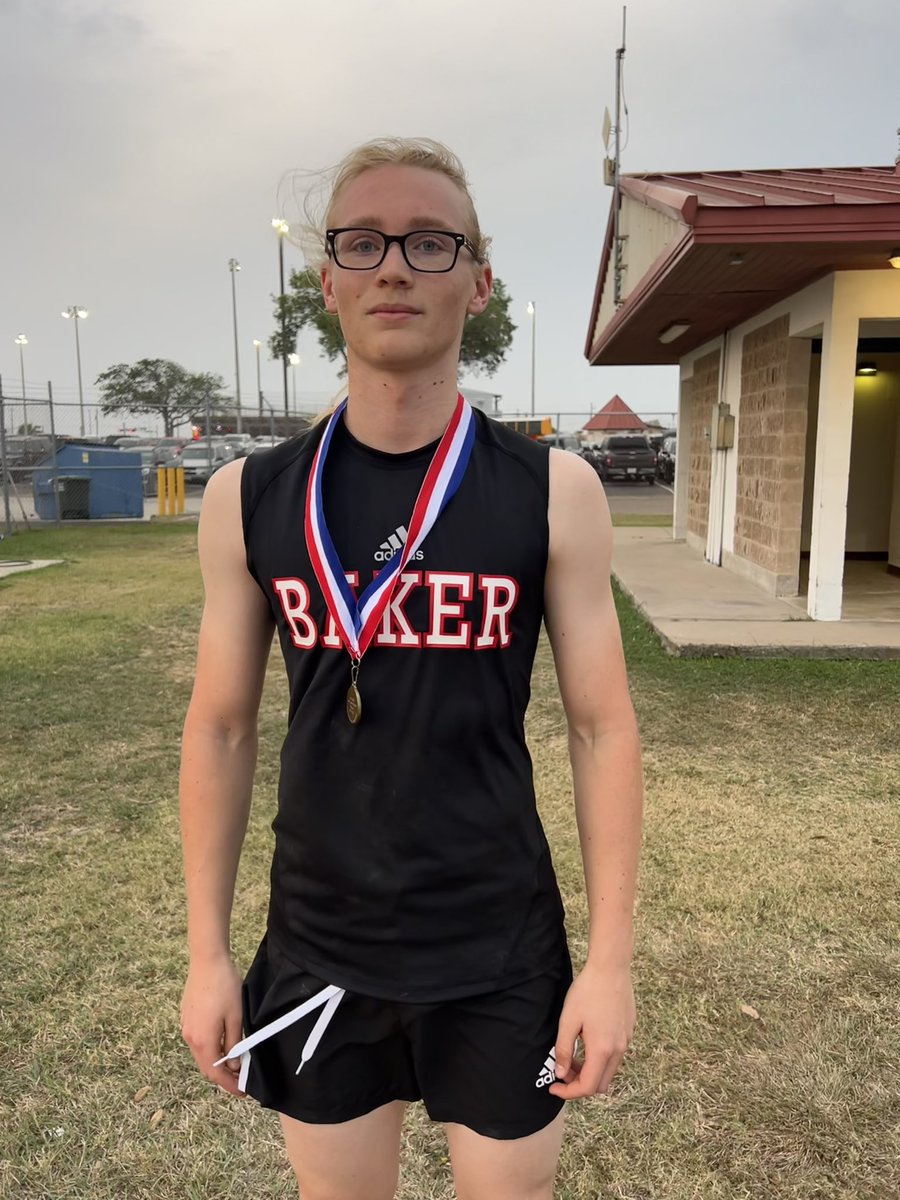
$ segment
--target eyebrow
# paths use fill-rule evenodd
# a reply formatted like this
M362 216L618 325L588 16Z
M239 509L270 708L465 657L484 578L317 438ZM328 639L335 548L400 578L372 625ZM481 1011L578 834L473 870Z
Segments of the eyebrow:
M411 219L407 223L408 229L426 229L445 230L449 232L455 232L454 227L444 220L433 216L419 216ZM369 228L384 232L383 223L379 218L372 216L364 216L353 222L347 224L344 228Z

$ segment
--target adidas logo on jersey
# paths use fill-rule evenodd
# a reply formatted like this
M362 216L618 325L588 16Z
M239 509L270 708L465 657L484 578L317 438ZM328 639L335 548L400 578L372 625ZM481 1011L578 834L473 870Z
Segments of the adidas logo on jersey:
M538 1088L546 1087L556 1082L555 1068L556 1064L554 1047L545 1061L544 1065L534 1085Z
M386 562L391 560L396 553L401 552L408 539L408 530L404 525L400 525L380 546L374 555L375 562ZM410 556L409 561L420 561L424 559L424 553L421 549Z

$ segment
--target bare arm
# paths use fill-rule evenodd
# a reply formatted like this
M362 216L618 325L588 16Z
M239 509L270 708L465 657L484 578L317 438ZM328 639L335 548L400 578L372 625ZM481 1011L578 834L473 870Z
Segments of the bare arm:
M550 549L545 594L546 620L568 726L576 814L589 906L588 960L570 995L573 1002L562 1021L556 1059L570 1069L572 1046L580 1031L588 1055L579 1077L569 1069L568 1075L576 1081L550 1089L567 1098L605 1090L625 1052L635 1023L630 964L633 948L633 914L641 834L643 785L638 729L628 687L621 637L610 582L612 527L604 491L593 469L580 458L562 451L550 451Z
M233 1073L211 1063L241 1036L240 979L230 957L229 929L236 874L249 813L257 747L257 716L273 629L272 619L264 597L247 569L241 522L240 483L243 459L216 472L206 487L197 538L206 599L200 629L195 683L184 726L180 780L180 807L188 915L189 973L182 1006L183 1033L203 1073L230 1091L236 1091Z

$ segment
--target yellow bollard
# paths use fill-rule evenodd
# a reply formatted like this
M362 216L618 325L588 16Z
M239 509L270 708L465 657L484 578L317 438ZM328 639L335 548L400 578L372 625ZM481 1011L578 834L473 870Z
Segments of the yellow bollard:
M184 470L183 466L175 468L176 480L177 506L177 511L179 515L184 514L185 510L185 493Z
M158 516L163 516L165 512L165 469L162 467L157 467L157 474L158 510Z
M166 469L167 482L166 486L168 506L168 515L174 516L176 507L175 488L175 470L172 466Z

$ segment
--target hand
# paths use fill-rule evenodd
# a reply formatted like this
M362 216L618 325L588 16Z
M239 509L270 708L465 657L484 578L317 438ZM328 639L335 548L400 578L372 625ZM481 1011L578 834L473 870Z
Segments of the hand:
M202 1074L228 1092L237 1096L245 1095L236 1087L240 1063L232 1059L216 1068L212 1064L242 1038L241 978L231 958L225 957L208 962L191 964L182 999L182 1034Z
M634 995L629 967L593 967L589 964L575 979L567 994L561 1015L555 1048L558 1082L550 1086L549 1093L568 1100L606 1092L621 1063L633 1035L636 1018ZM581 1063L574 1060L575 1041L580 1035L586 1055Z

